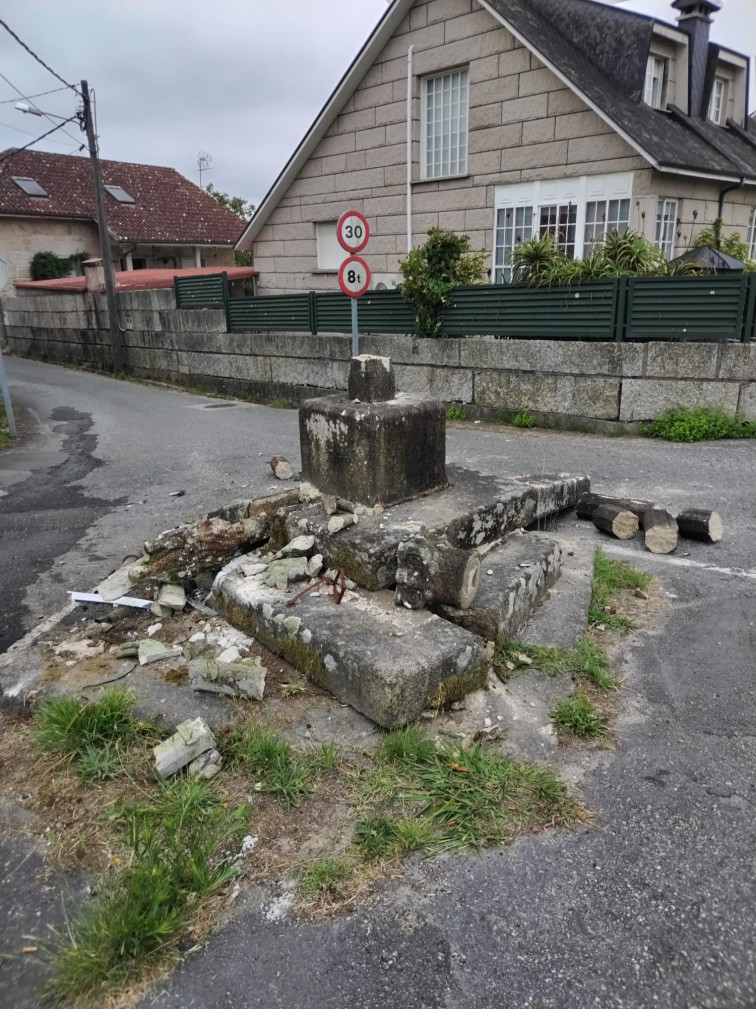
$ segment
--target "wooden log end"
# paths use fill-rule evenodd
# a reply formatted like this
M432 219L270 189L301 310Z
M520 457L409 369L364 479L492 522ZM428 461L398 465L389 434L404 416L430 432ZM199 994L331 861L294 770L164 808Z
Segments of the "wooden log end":
M601 505L594 512L592 518L594 525L601 530L609 533L619 539L625 540L633 538L639 530L639 519L635 513L611 505Z

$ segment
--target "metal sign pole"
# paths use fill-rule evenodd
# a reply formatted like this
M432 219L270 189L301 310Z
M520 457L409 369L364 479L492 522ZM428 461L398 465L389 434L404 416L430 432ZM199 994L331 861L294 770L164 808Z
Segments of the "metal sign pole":
M351 317L352 339L352 357L357 357L359 354L359 340L358 317L358 298L351 298Z
M0 386L2 390L3 400L10 436L16 438L16 430L10 395L2 352L0 348Z

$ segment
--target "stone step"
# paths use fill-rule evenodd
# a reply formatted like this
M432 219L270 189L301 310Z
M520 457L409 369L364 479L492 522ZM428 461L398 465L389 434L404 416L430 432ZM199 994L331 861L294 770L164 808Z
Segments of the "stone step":
M296 593L298 585L283 591L264 584L264 574L245 577L237 560L217 575L213 590L213 606L232 624L253 636L314 681L386 729L400 727L418 718L424 709L453 701L482 686L487 678L481 641L476 635L427 611L411 611L396 606L393 592L365 593L349 592L340 605L336 605L329 590L309 593L289 608L286 601Z
M585 476L558 475L505 477L483 474L450 464L447 469L451 486L446 490L394 506L379 515L360 515L357 524L334 534L328 532L328 517L320 502L287 509L274 520L274 534L283 542L303 533L315 536L317 548L330 568L342 568L348 577L364 588L374 591L394 586L396 578L398 544L425 529L434 534L445 535L453 545L468 549L497 540L516 529L523 529L540 520L575 506L581 495L590 488L590 479Z
M593 571L593 543L588 544L561 539L563 565L558 583L546 593L532 615L520 637L523 642L531 645L571 650L576 647L588 625L588 610L591 602Z
M562 550L557 542L532 533L516 534L482 558L482 568L479 589L470 609L462 610L447 606L440 606L437 611L445 618L488 640L500 643L517 635L524 628L535 609L559 577L562 564Z

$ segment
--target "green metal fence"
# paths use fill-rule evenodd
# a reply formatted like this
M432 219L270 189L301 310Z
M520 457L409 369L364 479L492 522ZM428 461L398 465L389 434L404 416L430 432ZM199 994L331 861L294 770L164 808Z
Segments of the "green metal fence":
M227 274L224 272L216 274L174 278L174 289L177 308L224 307L227 299L228 285Z
M756 340L756 275L735 273L728 275L657 278L628 277L553 287L522 287L514 285L482 285L456 288L445 310L441 336L493 335L505 338L619 341L673 340L744 341ZM226 307L229 332L349 333L351 328L350 299L340 292L313 292L294 295L229 298L226 275L175 279L177 307ZM361 334L408 334L414 330L414 314L398 291L371 291L359 300L359 328Z

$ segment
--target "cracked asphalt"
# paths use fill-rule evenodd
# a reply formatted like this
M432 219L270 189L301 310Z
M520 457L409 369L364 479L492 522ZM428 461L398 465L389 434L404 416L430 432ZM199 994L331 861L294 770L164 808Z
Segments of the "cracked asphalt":
M254 889L239 899L228 923L140 1004L161 1009L269 1009L425 1009L588 1009L754 1009L756 1005L756 839L753 832L756 791L756 508L756 442L675 446L646 440L463 425L449 429L448 459L482 470L511 472L588 471L595 489L652 498L672 508L715 505L724 518L725 538L718 546L688 543L673 558L653 557L638 543L603 545L660 578L665 605L656 626L627 640L617 669L623 679L615 751L600 755L579 788L596 818L592 826L572 833L548 833L521 840L510 850L413 862L402 876L383 885L375 905L334 922L311 924L267 920L265 906L278 887ZM10 358L7 362L13 397L37 432L0 457L1 629L8 643L66 602L67 588L88 589L157 529L236 497L264 493L274 486L266 460L279 453L298 463L296 413L243 404L218 410L209 399ZM60 919L59 900L39 881L44 859L14 819L1 842L0 1002L24 1009L38 1006L44 966L19 954L20 935ZM569 516L556 523L556 532L599 538ZM82 900L80 880L65 884ZM4 810L13 812L14 796L4 795Z

